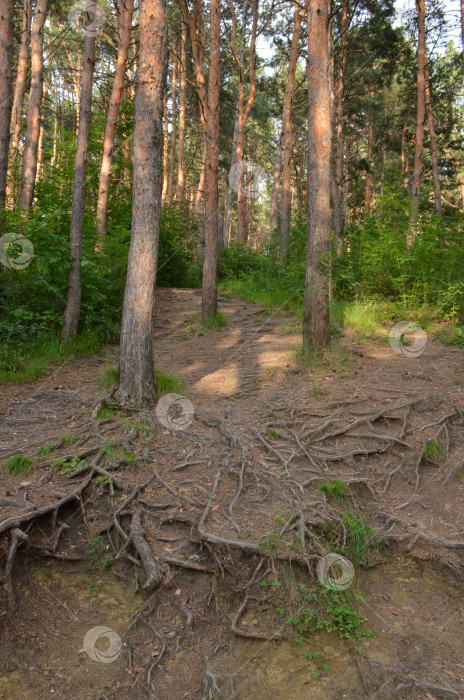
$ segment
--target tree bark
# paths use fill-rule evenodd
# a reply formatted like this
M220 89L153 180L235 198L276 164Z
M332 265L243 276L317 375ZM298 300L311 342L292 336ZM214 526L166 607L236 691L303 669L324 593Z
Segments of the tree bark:
M434 124L434 119L431 101L430 86L430 77L427 57L426 55L425 78L425 106L427 115L429 131L431 155L434 190L434 207L435 213L439 216L443 215L442 214L441 189L440 184L438 164L438 150Z
M237 203L237 243L244 243L246 239L246 225L247 221L245 203L247 193L243 182L245 173L240 170L242 164L245 144L245 127L253 106L256 93L255 64L255 55L257 32L258 10L258 0L253 0L253 14L249 53L249 95L245 105L244 91L245 77L243 68L236 51L235 41L236 29L236 18L233 1L231 0L230 5L234 29L232 43L232 52L238 68L239 78L238 108L237 141L235 162L239 167L239 175ZM242 31L245 31L245 23Z
M70 235L70 267L68 275L68 282L66 306L63 320L62 337L64 341L68 341L77 334L80 311L81 295L81 261L82 243L85 203L85 188L88 147L90 131L93 75L95 60L95 47L96 39L94 31L85 29L82 81L80 88L81 99L80 104L79 125L74 169L73 192ZM85 27L92 27L93 12L88 10L95 5L94 0L87 0L87 13Z
M336 141L335 168L335 173L333 193L333 219L334 231L338 244L341 245L341 238L344 226L344 219L342 211L341 194L343 179L343 111L344 89L344 76L346 67L347 49L348 11L348 0L342 0L340 24L340 44L339 49L338 72L335 93L335 119Z
M373 161L373 106L372 102L374 97L374 91L371 90L370 95L371 101L368 107L367 141L367 160L368 168L365 179L365 189L364 206L366 215L369 215L371 211L373 192L372 159Z
M164 0L143 0L140 4L140 44L134 110L133 194L132 229L122 320L119 368L119 386L115 397L122 403L139 407L152 404L156 401L156 389L153 356L153 313L161 213L163 132L162 127L163 104L167 67L167 31L166 8Z
M40 132L40 110L43 94L43 30L46 18L48 6L48 0L37 0L31 31L31 82L27 112L27 129L23 157L21 184L18 203L19 209L28 210L32 205L37 168L37 155Z
M210 51L208 97L208 116L207 123L205 189L206 187L205 205L205 250L203 266L202 305L202 319L204 323L217 312L217 262L218 240L218 181L219 159L219 111L220 83L220 0L210 0Z
M113 155L114 139L122 93L124 86L124 81L131 35L132 18L134 9L134 0L120 0L118 10L118 52L112 92L109 105L103 145L103 154L100 172L97 204L96 223L97 235L101 237L107 235L108 197L109 181Z
M273 179L273 184L270 207L270 220L269 222L271 237L277 227L277 223L279 210L280 179L281 175L282 149L282 134L281 132L276 150L274 162Z
M179 68L180 72L179 89L179 127L178 150L177 179L175 199L179 202L184 201L185 183L185 139L186 117L186 95L187 75L186 56L187 28L184 22L182 25L181 38L180 64Z
M279 258L282 265L286 265L287 257L287 251L290 235L292 193L291 192L291 166L293 133L292 124L292 106L295 88L295 75L298 56L301 24L304 10L300 10L300 3L295 1L293 31L290 51L282 119L283 130L282 139L282 186L280 208L280 243Z
M168 173L169 151L169 137L168 124L167 101L167 96L165 91L163 99L163 175L162 196L161 200L163 208L164 207L166 199L168 184Z
M14 14L14 0L0 0L0 122L0 234L4 228L4 214L6 199L6 192L10 130L10 125L12 105L12 68L13 46Z
M171 100L171 144L169 158L169 167L168 184L166 202L168 206L171 204L173 195L174 185L174 175L175 165L176 147L177 125L176 109L177 101L177 53L174 49L173 53L172 64Z
M31 34L32 0L24 0L23 7L24 12L22 20L21 31L21 39L18 58L18 62L13 103L10 130L11 135L10 140L10 146L9 165L12 176L12 181L7 187L7 198L13 203L14 197L14 174L18 153L19 139L23 112L24 100L29 59L29 50Z
M330 256L331 250L330 231L331 217L330 194L331 146L332 134L330 76L331 65L330 56L329 0L309 0L308 23L308 52L307 71L308 93L308 175L307 198L307 229L308 233L305 284L305 299L303 325L303 353L317 352L329 344Z
M425 32L425 0L416 0L416 8L418 24L417 76L417 111L416 124L415 147L414 169L412 179L411 200L410 226L406 244L411 245L415 232L419 209L421 177L422 171L424 131L425 107L425 75L426 55Z

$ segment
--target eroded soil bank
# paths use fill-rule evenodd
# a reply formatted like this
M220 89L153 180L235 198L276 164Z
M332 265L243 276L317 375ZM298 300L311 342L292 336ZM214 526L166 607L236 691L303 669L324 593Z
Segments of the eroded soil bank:
M464 530L462 503L462 393L464 352L429 341L423 355L412 360L395 354L389 346L360 345L342 338L344 350L312 370L297 364L294 353L299 341L297 320L279 312L269 316L257 306L224 297L220 306L230 321L226 327L205 333L198 325L199 292L187 290L160 290L155 344L157 367L181 377L189 387L195 417L185 430L168 429L155 414L126 415L98 403L103 394L97 376L116 357L81 360L56 369L40 384L2 389L0 430L2 462L19 451L35 461L31 473L0 478L0 542L3 567L16 546L1 600L0 698L20 698L183 698L449 698L464 697L462 557ZM362 591L364 602L351 597L349 606L369 619L361 627L374 633L351 642L339 638L352 619L345 609L339 630L300 633L285 621L306 606L297 600L301 584L318 591L315 563L325 551L341 551L355 559L357 548L349 517L375 528L386 544L374 543L355 560L356 577L349 591ZM84 636L95 626L106 626L122 637L121 653L109 664L93 660L84 650ZM147 576L137 544L137 518L159 570L160 584L144 591ZM319 488L341 480L349 491L338 500Z

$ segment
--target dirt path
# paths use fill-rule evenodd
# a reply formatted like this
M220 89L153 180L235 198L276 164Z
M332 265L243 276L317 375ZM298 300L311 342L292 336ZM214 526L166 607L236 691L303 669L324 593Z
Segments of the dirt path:
M219 303L230 324L205 334L196 320L202 298L197 290L159 290L155 346L157 367L181 377L189 387L195 417L185 430L166 429L155 415L90 417L102 393L96 380L103 366L116 357L76 361L56 370L40 384L2 389L0 396L0 460L19 452L34 456L39 446L54 445L28 477L0 477L0 554L6 558L14 543L13 528L18 526L29 538L17 547L30 555L13 559L13 595L17 608L13 618L6 613L13 597L5 590L0 668L0 698L98 698L155 697L165 700L196 698L404 698L464 697L462 555L464 549L462 392L464 351L448 348L429 340L424 353L413 360L394 353L389 346L359 345L344 337L345 355L334 356L329 364L308 370L297 363L294 351L300 342L296 319L281 312L268 316L260 307L224 297ZM355 562L356 580L366 599L357 605L376 634L351 645L324 631L305 636L303 645L285 621L298 608L295 592L301 583L316 587L315 564L322 554L348 544L346 512L369 521L390 546L378 548L364 564ZM123 637L123 653L112 663L98 663L82 652L84 634L95 625L106 625ZM165 579L158 593L143 594L143 556L126 533L139 512L144 535ZM319 487L336 479L349 484L349 495L339 501L326 497ZM51 469L51 457L63 459L60 468ZM50 558L32 561L38 548ZM112 514L119 506L123 511L115 524ZM151 479L130 501L130 493ZM45 513L41 519L32 517L39 508ZM127 632L132 613L139 615Z

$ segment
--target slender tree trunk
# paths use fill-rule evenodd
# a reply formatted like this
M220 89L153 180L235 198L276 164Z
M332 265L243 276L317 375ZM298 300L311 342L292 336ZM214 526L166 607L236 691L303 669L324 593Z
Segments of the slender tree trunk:
M174 177L176 150L177 122L176 112L177 96L177 62L176 51L173 51L172 68L171 99L172 103L171 118L171 143L169 163L169 170L167 194L166 201L168 206L171 204L174 190Z
M37 0L37 3L31 30L31 84L27 112L27 130L23 156L21 184L18 203L19 209L28 210L32 205L37 168L37 154L40 131L40 110L43 94L43 29L46 18L48 6L48 0Z
M333 190L333 218L334 232L338 242L340 245L344 225L343 212L342 214L341 192L343 177L343 111L344 89L344 76L346 67L347 49L348 11L348 0L342 0L340 24L340 41L338 65L338 72L335 91L335 119L336 141L335 166L335 180Z
M11 112L12 108L12 69L13 47L14 13L14 0L0 0L0 117L0 233L3 233L4 225L8 163Z
M101 237L107 235L108 198L109 182L113 155L114 139L125 76L131 33L132 19L134 8L134 0L120 0L118 10L118 52L112 92L109 105L103 145L103 154L100 172L97 204L96 223L97 235Z
M7 197L12 203L14 200L14 188L16 164L18 153L19 139L23 112L24 100L29 59L29 50L31 34L32 0L24 0L23 7L24 12L22 21L21 32L21 41L19 50L18 61L14 95L10 129L11 136L10 141L9 167L12 175L10 182L7 187Z
M185 139L186 117L186 96L187 74L186 57L187 27L183 22L181 34L180 68L179 95L179 127L178 150L177 180L175 197L178 202L184 201L185 181Z
M139 407L152 404L156 401L156 390L153 355L153 314L161 212L163 135L162 130L163 96L165 88L167 65L167 33L166 8L164 0L143 0L140 4L140 55L137 74L134 113L135 122L134 129L132 229L122 320L119 368L119 386L115 397L122 403Z
M373 161L373 107L372 102L374 95L373 89L370 94L371 100L369 107L367 130L367 155L368 171L366 172L365 183L365 189L364 204L365 212L368 216L371 211L373 192L372 159Z
M305 285L305 301L303 325L303 351L307 353L319 350L329 344L330 256L331 251L330 234L331 215L330 198L331 144L332 133L330 77L331 63L329 53L330 41L329 0L309 0L308 23L308 52L307 71L308 93L308 161L307 210L307 228L308 234Z
M252 27L249 52L249 95L246 104L244 98L244 85L245 79L243 66L239 64L239 112L237 129L238 129L236 152L236 164L242 165L245 145L245 127L253 106L256 92L255 69L255 55L258 15L258 0L253 0L253 14ZM237 243L245 243L247 234L246 227L247 223L245 202L248 195L246 188L244 185L245 172L239 169L239 176L237 200ZM233 1L229 4L233 7ZM237 62L237 57L235 52L235 58ZM235 49L235 41L233 40L234 47Z
M84 53L82 79L80 92L81 96L78 134L74 170L73 193L70 235L70 254L71 262L68 277L68 284L66 306L64 313L62 337L66 342L76 335L79 321L81 297L81 264L82 236L84 219L86 170L91 117L92 91L93 75L95 60L95 47L96 39L94 31L85 29ZM94 0L86 0L87 16L85 26L92 27L93 12L88 9L95 6Z
M434 124L434 119L431 101L430 86L430 79L427 56L426 55L425 78L425 106L427 115L429 131L433 179L434 187L434 205L435 213L440 216L442 215L441 188L440 186L438 162L438 150Z
M273 184L270 207L270 223L269 221L271 235L273 234L277 226L279 208L280 180L281 174L282 150L282 132L277 145L274 162L273 179Z
M411 201L410 227L407 242L409 246L412 242L418 217L423 154L424 129L425 107L425 75L426 55L425 32L425 0L416 0L416 6L418 25L417 75L417 112L416 125L415 148L414 169L412 178Z
M163 176L162 195L161 200L163 208L164 207L166 199L168 184L168 170L169 148L168 114L167 111L167 96L165 91L163 99Z
M224 217L223 238L223 245L227 246L229 242L231 228L232 214L232 207L234 194L234 190L231 184L229 175L229 179L226 198L226 205ZM229 173L231 172L235 164L237 140L238 136L238 97L237 99L235 115L234 133L230 168Z
M295 75L298 56L301 24L304 10L300 10L300 3L295 1L293 31L290 51L282 119L283 130L282 139L282 186L280 208L280 243L279 258L282 265L286 265L287 251L290 235L292 193L291 192L291 167L293 131L292 126L292 106L295 88Z
M409 101L408 106L407 113L405 121L402 132L401 147L401 170L402 178L404 178L407 173L408 169L408 164L406 159L406 155L405 148L407 136L407 130L409 122L410 111L411 105L411 101Z
M203 266L202 305L202 317L203 323L217 312L217 262L218 240L218 180L219 158L219 108L220 86L220 42L221 38L220 17L220 0L210 0L210 40L209 47L210 51L208 97L208 112L206 138L206 160L205 185L206 189L205 204L205 250Z
M463 57L464 55L464 0L460 0L461 20L461 33L463 52Z
M460 187L461 201L461 205L464 212L464 178L460 178Z

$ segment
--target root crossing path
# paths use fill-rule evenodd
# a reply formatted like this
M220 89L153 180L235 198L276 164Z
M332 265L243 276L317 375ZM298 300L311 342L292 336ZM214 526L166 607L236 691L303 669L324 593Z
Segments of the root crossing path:
M200 291L170 289L157 292L155 367L181 378L189 389L190 415L181 401L168 414L120 411L100 388L98 378L105 366L117 363L116 356L75 361L55 370L39 384L3 388L0 400L0 458L5 465L20 454L31 460L28 472L0 476L0 556L2 560L0 692L1 698L42 698L52 690L56 698L159 698L163 700L230 698L464 698L463 573L464 353L429 340L423 354L414 359L395 354L389 345L360 344L345 336L327 360L309 368L296 361L300 330L296 318L226 297L219 300L229 325L210 331L199 326ZM333 551L352 561L356 579L344 594L322 589L315 571L319 561ZM114 660L92 658L83 639L88 629L110 626L119 641ZM129 596L123 618L116 614L122 604L117 595L105 596L116 581L120 597ZM320 606L321 589L330 602Z

